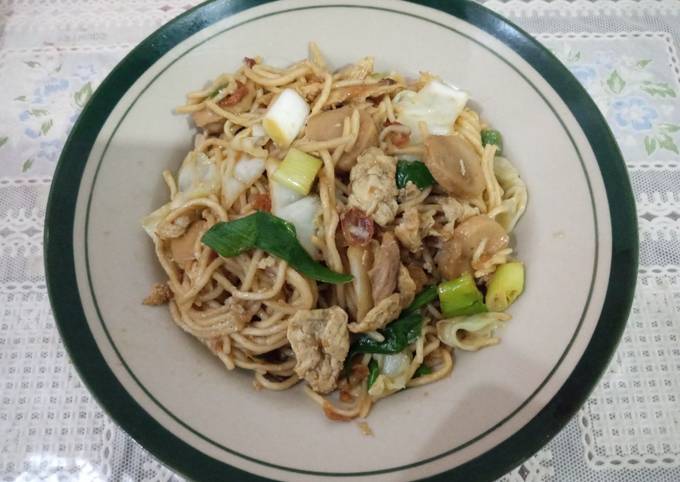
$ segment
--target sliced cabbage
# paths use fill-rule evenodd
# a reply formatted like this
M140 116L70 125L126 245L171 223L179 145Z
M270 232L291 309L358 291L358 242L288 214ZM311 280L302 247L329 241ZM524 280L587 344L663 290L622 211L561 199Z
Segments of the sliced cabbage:
M389 355L375 354L371 355L378 364L380 373L369 390L369 395L375 400L386 396L397 391L404 389L412 374L411 364L412 360L409 348L399 353Z
M502 200L502 204L506 207L505 211L496 216L496 221L503 226L508 233L512 231L519 219L525 211L528 198L526 185L520 177L516 168L505 157L496 157L494 164L494 172L498 181L504 192Z
M418 143L423 141L420 131L419 123L424 121L430 134L437 135L448 135L453 133L454 122L463 110L469 98L467 93L450 84L435 79L430 81L418 92L405 90L396 95L393 103L398 121L411 129L411 142Z
M494 334L496 329L502 326L504 322L511 318L509 314L496 312L487 312L468 316L463 316L442 320L437 323L437 334L441 342L447 345L467 351L476 351L484 347L497 344L499 340Z
M272 210L273 214L289 222L295 226L298 240L305 250L314 258L319 252L312 240L317 230L317 219L321 212L321 204L318 196L313 195L304 197L301 199L277 210Z
M205 153L192 151L184 160L177 174L177 182L179 202L180 204L194 198L203 197L213 194L218 194L221 186L221 179L220 166L212 159L208 157Z
M221 188L221 165L202 152L191 151L185 158L177 174L177 193L172 200L142 219L142 225L146 232L154 239L158 225L165 219L172 209L179 207L186 202L196 198L208 196L212 194L219 195Z
M144 229L151 238L155 238L156 234L156 230L158 226L167 216L171 212L171 207L170 203L167 203L143 218L142 221L142 225Z
M230 177L224 177L222 183L222 194L224 204L228 207L247 189L261 176L265 169L265 160L258 158L248 158L244 157L237 162Z

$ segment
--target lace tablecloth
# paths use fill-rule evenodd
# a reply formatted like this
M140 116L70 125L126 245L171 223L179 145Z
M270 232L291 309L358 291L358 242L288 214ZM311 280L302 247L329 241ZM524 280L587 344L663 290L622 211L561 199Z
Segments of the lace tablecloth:
M197 2L193 0L0 0L0 265L0 475L2 481L63 480L167 481L181 479L153 458L110 421L79 380L58 335L47 298L42 257L42 233L46 200L51 176L66 137L85 102L109 70L143 37ZM585 86L607 118L625 156L637 202L641 245L638 284L633 310L621 344L608 371L584 407L557 437L531 458L502 479L508 481L680 481L680 137L680 1L495 1L484 2L534 35L558 56Z

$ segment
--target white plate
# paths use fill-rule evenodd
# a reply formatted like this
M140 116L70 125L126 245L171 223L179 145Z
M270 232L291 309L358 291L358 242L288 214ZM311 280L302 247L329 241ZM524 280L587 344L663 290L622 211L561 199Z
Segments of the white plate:
M634 207L624 165L609 130L590 98L553 56L514 26L472 2L438 2L439 9L395 1L324 3L293 0L260 5L257 1L215 1L193 10L160 29L126 57L96 91L70 136L55 175L46 224L46 260L51 300L64 341L84 381L115 420L162 461L193 478L203 480L257 480L257 476L285 480L411 480L444 473L445 480L487 480L501 475L539 448L564 425L587 396L615 348L630 308L637 263L637 244ZM167 197L160 174L163 169L176 169L192 141L192 130L185 117L172 115L172 107L182 104L184 93L239 65L243 57L261 55L270 63L285 65L305 55L308 40L316 40L336 67L372 54L379 70L395 70L414 75L420 70L433 71L469 92L484 117L504 134L507 156L516 164L529 189L529 206L515 233L517 253L527 266L527 290L511 310L513 316L498 346L475 353L458 354L453 375L442 382L402 392L379 403L368 418L374 437L363 436L355 424L329 422L298 388L285 392L255 392L246 373L227 373L218 359L173 324L166 309L147 308L139 303L153 283L163 278L149 241L140 226L139 220Z

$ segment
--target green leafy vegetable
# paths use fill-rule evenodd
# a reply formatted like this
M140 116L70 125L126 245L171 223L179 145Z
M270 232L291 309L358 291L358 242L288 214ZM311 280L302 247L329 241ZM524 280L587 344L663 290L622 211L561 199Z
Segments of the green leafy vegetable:
M442 283L438 286L438 291L442 314L448 318L456 316L469 315L487 311L483 301L483 295L478 289L470 273L466 273L458 278L453 280Z
M367 381L367 387L369 390L375 382L380 372L379 366L376 360L372 359L371 360L368 365L369 373Z
M396 183L398 188L404 188L410 180L412 182L421 190L434 184L434 179L425 164L419 161L411 161L401 160L397 162Z
M496 154L501 156L503 149L503 142L501 133L499 131L492 129L482 129L481 134L482 144L485 146L489 144L496 145L497 149Z
M400 352L408 345L416 341L419 337L421 333L422 321L422 316L417 313L408 313L386 326L381 332L385 339L381 343L364 334L360 335L351 346L347 359L348 362L356 353L369 353L392 354Z
M417 295L415 297L413 301L404 311L406 313L414 312L430 303L436 299L438 294L438 290L436 285L432 285L427 287L423 290Z
M416 370L414 373L413 378L416 378L425 375L431 374L433 370L428 366L424 364L421 364Z
M524 267L522 263L518 262L510 262L499 266L490 281L488 287L486 295L486 305L490 311L498 312L506 310L519 296L523 292L524 286Z
M334 272L311 258L297 240L295 226L267 212L259 211L234 221L217 223L203 235L202 242L224 257L233 257L249 249L258 248L263 250L270 254L286 261L289 265L302 274L316 280L329 283L345 283L354 279L351 275Z

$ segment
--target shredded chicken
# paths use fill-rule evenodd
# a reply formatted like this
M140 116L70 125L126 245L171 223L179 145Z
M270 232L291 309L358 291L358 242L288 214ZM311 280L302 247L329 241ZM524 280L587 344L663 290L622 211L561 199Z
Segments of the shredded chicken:
M367 56L354 63L341 68L334 74L337 80L362 80L364 79L373 72L374 62L374 58L370 56Z
M179 216L170 222L163 222L159 224L156 231L159 237L164 238L169 238L171 239L180 237L185 233L192 221L191 217L187 215Z
M362 333L376 330L384 327L389 323L397 318L401 312L400 297L400 293L395 293L384 299L373 307L359 323L354 322L349 324L349 331L356 333Z
M410 207L405 210L399 222L395 228L394 233L402 245L412 252L416 252L422 247L422 241L419 234L420 222L420 218L416 207Z
M436 211L430 210L421 212L415 207L411 207L406 209L394 230L395 234L403 246L410 250L411 252L416 253L421 249L423 238L427 236L441 236L440 232L435 228L435 224L434 215Z
M229 309L222 320L219 320L225 324L225 333L230 334L240 332L250 321L254 313L248 311L239 300L232 298L228 298L224 304L225 307L229 307Z
M398 285L398 292L400 296L400 300L401 308L403 309L409 306L415 298L416 292L416 283L411 276L408 269L402 264L399 269Z
M418 265L414 263L410 263L407 268L411 277L415 284L415 290L418 294L427 285L428 281L428 277L423 268Z
M442 236L446 239L448 239L453 236L455 226L460 223L473 216L480 214L479 208L468 203L461 202L452 197L446 197L441 200L440 204L447 222L440 231Z
M287 336L296 357L297 362L295 368L297 375L305 379L312 389L318 393L326 394L336 389L338 378L349 349L349 333L347 327L348 315L340 307L335 306L328 309L306 310L300 310L290 319L287 331Z
M376 304L393 293L397 285L397 281L400 263L400 254L398 245L392 233L386 232L383 236L380 247L375 250L373 266L369 272L369 276L371 284L373 300Z
M398 209L396 198L398 191L395 183L396 169L396 163L395 159L384 154L380 149L372 147L365 151L357 160L357 164L350 171L350 195L348 201L349 206L361 209L377 223L383 227L393 221Z
M143 300L143 304L152 306L161 305L166 303L172 299L173 295L172 291L166 283L155 283L152 287L150 294Z
M204 128L210 125L217 123L221 125L224 121L223 117L209 109L205 108L204 109L196 112L192 114L192 118L196 126L200 128Z

